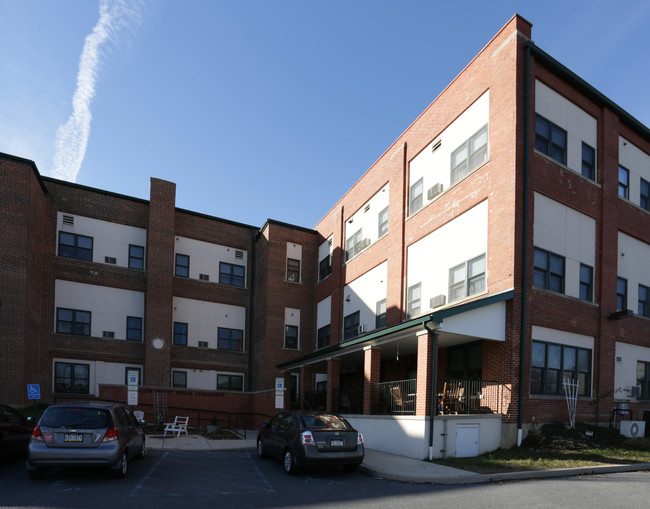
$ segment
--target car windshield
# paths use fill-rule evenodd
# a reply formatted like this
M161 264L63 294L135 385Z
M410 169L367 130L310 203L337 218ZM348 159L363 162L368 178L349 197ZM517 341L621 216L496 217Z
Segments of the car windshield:
M108 428L111 421L109 413L105 409L69 407L49 407L43 415L39 424L42 426L56 428Z
M321 428L344 429L350 429L351 427L347 421L339 416L327 414L304 414L299 417L306 428Z

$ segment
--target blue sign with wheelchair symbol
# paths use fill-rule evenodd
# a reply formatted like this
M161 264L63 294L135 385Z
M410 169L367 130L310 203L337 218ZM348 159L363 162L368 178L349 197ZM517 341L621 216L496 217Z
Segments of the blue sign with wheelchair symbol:
M40 399L40 384L28 384L27 386L28 398L29 399Z

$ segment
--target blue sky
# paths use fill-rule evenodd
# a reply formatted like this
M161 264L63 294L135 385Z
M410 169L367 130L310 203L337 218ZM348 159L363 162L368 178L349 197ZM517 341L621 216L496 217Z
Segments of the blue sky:
M335 0L323 1L295 0L0 0L0 151L34 160L41 174L148 200L151 176L177 183L176 206L259 227L269 218L307 227L313 227L516 12L532 22L535 43L646 125L650 126L650 0L622 3L601 0L532 2Z

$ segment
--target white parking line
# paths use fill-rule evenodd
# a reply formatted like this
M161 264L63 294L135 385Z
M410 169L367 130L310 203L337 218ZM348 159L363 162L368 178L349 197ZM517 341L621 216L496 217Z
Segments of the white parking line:
M149 470L145 476L141 479L140 483L133 488L130 493L130 497L136 496L138 491L142 486L150 477L154 470L162 463L169 453L167 450L162 456Z

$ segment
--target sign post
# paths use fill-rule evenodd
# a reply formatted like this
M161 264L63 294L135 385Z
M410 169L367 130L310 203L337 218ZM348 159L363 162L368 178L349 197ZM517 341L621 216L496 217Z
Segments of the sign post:
M136 369L127 369L128 400L127 404L131 406L138 406L138 391L140 372Z
M275 405L276 409L284 409L284 389L285 391L284 382L284 378L277 377L275 381Z
M28 399L29 399L34 401L33 406L34 406L33 413L34 422L37 422L37 400L40 400L40 384L27 384L27 389Z

